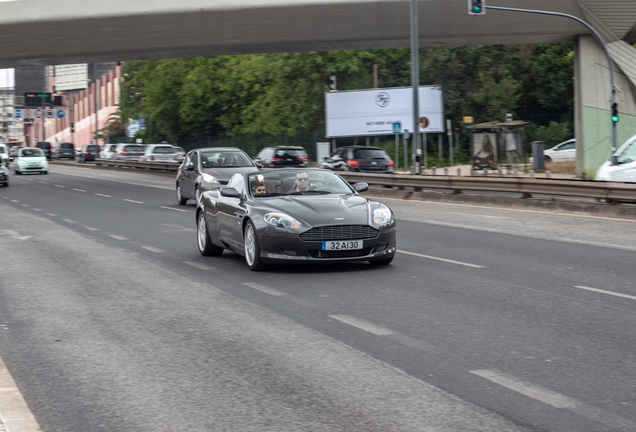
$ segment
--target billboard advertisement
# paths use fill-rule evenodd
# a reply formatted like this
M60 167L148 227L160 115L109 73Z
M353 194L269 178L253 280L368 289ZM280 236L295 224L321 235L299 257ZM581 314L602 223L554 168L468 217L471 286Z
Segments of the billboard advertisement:
M330 138L359 136L390 135L394 133L392 125L396 123L401 123L402 129L412 131L413 118L412 114L413 88L390 88L388 89L376 89L356 91L332 92L326 94L326 135ZM444 118L442 93L441 88L434 86L420 86L419 91L419 113L420 119L425 118L420 124L427 125L424 129L420 127L420 132L435 133L444 131Z

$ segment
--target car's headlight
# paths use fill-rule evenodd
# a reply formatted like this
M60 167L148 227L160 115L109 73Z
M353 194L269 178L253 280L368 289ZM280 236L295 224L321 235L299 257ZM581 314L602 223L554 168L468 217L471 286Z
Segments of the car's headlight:
M217 178L211 175L206 173L202 173L202 178L204 182L209 183L219 183Z
M392 220L393 216L391 211L387 206L382 206L373 210L373 223L377 225L382 225L389 224Z
M23 165L27 163L25 162L27 161L21 160L17 163L19 163L19 165Z
M301 223L290 216L283 213L268 213L263 216L263 221L269 225L280 227L296 229L303 227Z

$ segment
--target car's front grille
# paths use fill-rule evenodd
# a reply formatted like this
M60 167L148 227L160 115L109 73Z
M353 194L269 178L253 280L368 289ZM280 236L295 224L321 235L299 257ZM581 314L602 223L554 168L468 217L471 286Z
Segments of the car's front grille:
M309 250L307 251L310 256L314 258L351 258L365 256L371 254L372 247L362 248L364 249L350 250Z
M302 241L321 241L344 240L370 239L378 237L379 231L371 226L359 225L342 225L338 226L333 226L315 227L299 235Z

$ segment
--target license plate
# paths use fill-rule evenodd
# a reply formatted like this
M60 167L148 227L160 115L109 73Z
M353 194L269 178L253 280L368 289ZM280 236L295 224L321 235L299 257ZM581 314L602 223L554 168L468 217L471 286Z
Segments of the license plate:
M347 241L322 241L322 250L355 250L363 248L363 240L351 240Z

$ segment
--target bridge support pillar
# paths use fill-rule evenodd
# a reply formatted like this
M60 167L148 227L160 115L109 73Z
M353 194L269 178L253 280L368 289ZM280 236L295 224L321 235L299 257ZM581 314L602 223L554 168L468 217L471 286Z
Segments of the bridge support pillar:
M577 140L577 173L578 177L593 178L598 167L610 158L612 145L611 133L612 127L609 102L610 96L610 81L608 65L604 52L592 36L578 36L575 45L575 136ZM617 41L607 45L616 70L615 79L616 85L623 91L617 91L616 95L620 116L617 145L618 149L630 137L636 134L636 49L622 41Z

